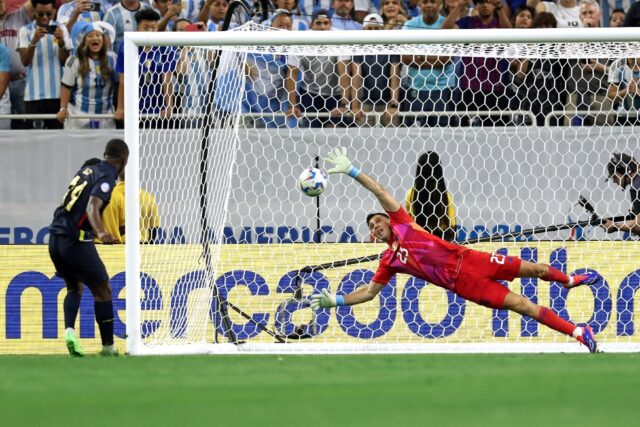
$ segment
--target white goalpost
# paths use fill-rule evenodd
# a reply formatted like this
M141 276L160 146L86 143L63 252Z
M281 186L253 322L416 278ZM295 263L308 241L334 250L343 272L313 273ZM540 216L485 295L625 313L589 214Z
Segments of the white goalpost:
M478 306L420 279L398 274L372 302L352 307L344 306L312 313L308 297L324 289L343 295L369 283L386 245L371 241L365 219L368 213L381 210L374 196L348 177L330 176L327 190L315 199L300 193L295 181L306 167L328 168L321 159L333 148L346 147L352 162L384 185L429 232L475 249L552 265L568 274L592 270L601 276L596 285L566 291L560 283L519 278L504 285L576 324L590 324L603 351L639 351L640 251L636 235L603 231L598 218L627 216L631 203L629 195L605 180L612 153L625 153L640 161L636 98L611 96L610 87L625 88L625 61L640 58L640 29L451 30L425 31L280 31L250 23L230 31L210 33L125 33L125 138L131 152L126 170L126 296L127 352L131 354L276 353L587 352L574 340L518 314ZM595 77L585 60L601 63L609 72ZM149 225L156 209L160 224Z

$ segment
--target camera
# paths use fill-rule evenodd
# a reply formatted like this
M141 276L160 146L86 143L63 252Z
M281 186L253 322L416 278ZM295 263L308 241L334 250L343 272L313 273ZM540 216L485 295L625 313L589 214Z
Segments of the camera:
M101 8L101 4L96 2L91 2L90 4L89 2L89 7L88 11L100 12Z
M54 34L56 30L59 27L56 25L49 25L48 24L47 29L48 34Z

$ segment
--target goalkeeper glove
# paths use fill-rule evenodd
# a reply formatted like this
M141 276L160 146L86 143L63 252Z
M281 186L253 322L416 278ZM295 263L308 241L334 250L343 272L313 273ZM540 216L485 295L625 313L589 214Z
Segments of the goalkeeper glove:
M355 178L359 175L360 171L352 165L350 160L346 155L346 148L342 147L338 147L333 151L329 153L325 159L326 162L336 165L327 171L329 174L336 173L344 173L354 178Z
M338 306L344 305L344 297L331 294L327 289L323 289L320 294L315 294L310 297L310 305L315 312L321 308L330 308Z

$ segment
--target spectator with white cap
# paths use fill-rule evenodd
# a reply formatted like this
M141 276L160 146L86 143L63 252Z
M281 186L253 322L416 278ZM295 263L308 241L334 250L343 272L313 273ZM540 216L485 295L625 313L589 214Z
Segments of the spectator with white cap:
M382 112L380 123L385 126L394 123L394 119L398 109L399 102L400 70L400 57L396 55L367 55L354 58L354 62L359 64L362 81L362 86L358 92L358 96L362 103L364 111L373 111ZM374 13L366 16L363 21L364 30L381 30L385 29L384 21L382 16Z

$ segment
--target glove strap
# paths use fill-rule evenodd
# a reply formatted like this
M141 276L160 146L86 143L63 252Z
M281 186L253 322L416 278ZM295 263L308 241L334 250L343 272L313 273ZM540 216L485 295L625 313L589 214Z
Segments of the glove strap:
M348 175L355 179L360 174L360 170L353 166L352 165L350 172L349 170Z
M344 306L345 304L344 300L344 296L340 295L337 295L336 298L336 302L337 306Z

